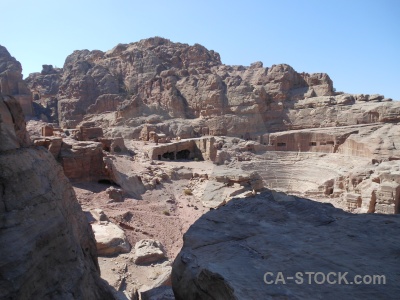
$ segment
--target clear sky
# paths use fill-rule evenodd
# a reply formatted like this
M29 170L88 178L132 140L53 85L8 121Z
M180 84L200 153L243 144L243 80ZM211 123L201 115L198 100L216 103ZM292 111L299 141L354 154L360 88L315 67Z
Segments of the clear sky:
M223 64L248 65L255 61L262 61L265 67L280 63L287 63L299 72L324 72L329 74L337 91L370 94L378 93L400 101L400 0L240 0L199 0L195 1L161 0L96 0L0 0L1 18L0 43L22 64L24 76L42 69L42 63L62 67L66 57L75 50L85 49L106 51L121 43L129 43L150 37L159 36L178 42L191 44L198 43L220 53Z

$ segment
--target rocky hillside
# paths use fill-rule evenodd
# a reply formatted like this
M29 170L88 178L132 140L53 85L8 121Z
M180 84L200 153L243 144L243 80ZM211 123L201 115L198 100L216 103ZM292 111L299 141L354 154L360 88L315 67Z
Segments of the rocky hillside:
M22 107L23 111L25 115L33 115L31 93L29 89L23 80L22 75L22 67L20 63L13 57L10 54L6 48L0 45L0 93L13 96L17 99Z
M39 118L47 122L58 123L58 104L57 95L59 90L59 86L62 73L62 69L58 68L55 68L51 65L43 65L43 70L39 73L32 73L25 81L28 87L32 93L33 101L33 106L35 115Z
M108 135L122 135L128 138L137 138L143 123L160 124L157 129L166 134L178 135L182 133L194 137L206 132L212 135L228 135L240 137L248 135L292 129L339 126L380 122L398 122L399 105L381 95L353 95L334 92L332 81L327 74L321 73L310 74L296 72L291 66L283 64L264 67L261 62L257 62L248 67L223 65L218 54L197 44L191 46L156 37L129 44L120 44L108 52L83 50L77 51L68 56L62 69L55 69L45 65L41 73L34 73L26 80L37 102L45 108L39 113L44 119L55 121L58 117L59 124L63 127L73 128L83 120L93 120L103 127L110 127ZM55 108L58 107L58 116Z
M369 214L357 215L346 213L329 205L268 191L253 198L231 200L227 205L204 215L190 227L184 236L184 246L174 262L172 273L173 287L176 299L352 299L397 299L400 289L397 283L399 279L398 266L399 256L395 254L400 246L397 234L400 227L400 219L396 216L373 215ZM383 275L379 285L377 276L374 280L372 275Z
M108 286L101 280L97 258L96 244L93 233L78 203L71 185L51 153L41 147L30 147L30 142L26 134L24 119L21 108L13 97L0 97L0 103L0 251L1 255L0 274L0 299L114 299Z

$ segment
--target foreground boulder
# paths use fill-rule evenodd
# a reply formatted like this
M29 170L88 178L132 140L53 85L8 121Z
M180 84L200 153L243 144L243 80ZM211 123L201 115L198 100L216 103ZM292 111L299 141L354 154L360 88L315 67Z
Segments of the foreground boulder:
M400 291L399 257L400 241L398 237L400 226L400 219L398 215L354 215L335 208L328 204L324 204L268 191L253 198L231 200L227 205L206 214L193 224L184 236L184 246L173 263L172 282L176 299L346 299L397 299ZM356 280L367 280L362 284L350 283ZM373 279L374 274L380 276ZM315 272L309 275L305 272Z
M24 123L16 124L24 115L14 116L9 104L7 110L0 109L0 120L7 120L4 124L0 121L0 128L6 123L8 130L1 131L0 142L13 140L5 149L0 147L0 299L114 299L108 286L101 278L97 258L96 244L93 233L81 209L71 185L51 153L41 147L26 147L24 140L18 137L25 131ZM4 108L4 102L0 98L0 107ZM15 130L7 123L12 120ZM9 118L9 110L13 118ZM22 112L20 107L16 111Z
M0 267L0 299L53 299L57 298L92 299L112 299L111 295L101 279L97 259L96 243L92 232L75 197L72 187L60 167L49 152L42 148L24 148L0 153L0 252L2 257Z

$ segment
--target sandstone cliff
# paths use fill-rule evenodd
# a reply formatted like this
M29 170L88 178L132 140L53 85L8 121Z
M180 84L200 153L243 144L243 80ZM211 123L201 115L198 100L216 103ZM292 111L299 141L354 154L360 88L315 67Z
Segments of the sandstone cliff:
M93 233L77 201L71 185L51 153L41 147L27 147L26 133L24 119L17 101L11 98L3 101L3 96L0 101L0 252L2 257L0 267L0 299L114 299L106 283L101 280L97 259L96 244Z
M49 119L56 119L55 106L57 101L59 120L61 127L74 127L83 120L91 119L103 127L109 127L106 133L110 135L122 135L127 138L138 138L144 123L153 124L161 133L173 135L181 135L180 128L185 128L183 134L189 137L194 137L204 134L244 137L265 132L273 132L294 129L340 126L380 122L398 122L400 106L381 95L353 95L334 92L332 80L324 73L298 73L286 63L265 68L261 62L257 62L248 67L240 66L231 66L222 64L219 54L198 44L191 46L156 37L129 44L120 44L108 52L86 50L76 51L67 57L63 69L54 69L46 65L41 74L32 74L27 81L34 95L40 94L54 102L43 105L50 108L51 113L44 114Z
M307 96L328 96L334 94L331 80L328 75L320 73L314 74L298 73L287 65L275 65L270 68L264 68L261 62L254 63L250 67L236 66L226 66L221 63L219 54L198 44L191 46L156 37L129 44L120 44L108 52L83 50L76 51L66 59L60 80L56 81L56 71L46 77L33 75L27 80L33 93L38 86L54 95L55 89L59 86L57 97L59 101L59 121L62 126L75 126L88 113L103 113L109 111L118 111L118 117L127 122L133 118L144 115L156 114L168 118L187 118L212 117L215 123L221 122L220 115L227 115L226 123L235 123L239 134L242 130L239 123L249 123L259 130L265 129L264 122L279 118L276 113L282 111L282 101L288 101L302 99ZM227 131L225 128L214 127L215 133ZM247 126L243 134L252 127ZM275 110L275 115L267 112Z
M54 123L58 123L58 100L57 96L59 89L60 80L62 72L62 69L58 68L55 68L51 65L43 65L43 68L41 72L33 73L28 76L25 80L28 87L31 91L33 96L33 106L35 115L42 120L47 122Z
M42 111L38 113L42 118L54 121L57 117L56 106L58 107L58 120L61 126L72 128L83 120L92 120L107 130L105 134L137 139L144 124L152 124L161 132L168 135L194 137L204 134L244 137L262 133L305 128L341 126L381 122L399 122L400 105L381 95L353 95L334 92L332 80L325 73L297 73L290 65L283 64L266 67L259 61L248 67L223 65L219 54L200 45L190 45L172 42L166 39L156 37L129 44L120 44L108 52L83 50L77 51L68 56L62 70L45 65L41 73L32 74L26 81L34 96L41 99Z
M184 246L174 262L172 273L172 283L176 299L348 299L350 294L352 299L397 299L399 288L398 258L394 254L400 246L397 234L400 224L400 219L396 216L370 215L352 215L329 205L269 191L253 198L231 200L227 205L205 214L191 226L184 236ZM385 284L351 284L357 275L372 275L383 275L387 278ZM346 281L339 282L338 272L345 274ZM315 277L310 274L310 280L306 272L321 272ZM327 274L331 272L335 273L327 280ZM296 277L297 272L301 273L302 277Z
M20 63L13 57L9 53L6 48L0 45L0 93L7 95L10 95L16 98L22 107L23 111L25 115L33 115L32 100L30 91L26 84L23 80L22 75L22 68Z

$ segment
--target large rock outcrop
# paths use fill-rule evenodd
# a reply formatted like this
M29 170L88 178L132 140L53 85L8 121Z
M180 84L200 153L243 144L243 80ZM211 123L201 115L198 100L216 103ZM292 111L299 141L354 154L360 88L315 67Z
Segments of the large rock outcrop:
M83 120L92 120L106 129L106 135L138 138L144 124L152 124L158 132L171 136L197 137L204 134L233 136L253 139L262 133L307 128L353 125L380 122L399 122L400 105L381 95L353 95L334 91L332 80L324 73L297 73L290 65L282 64L266 67L260 62L256 62L247 67L222 65L219 54L198 44L190 45L172 42L166 39L156 37L129 44L120 44L108 52L83 50L75 52L68 56L62 69L55 69L45 65L41 74L37 73L31 75L27 80L29 86L34 95L43 95L57 102L59 123L63 127L73 128ZM52 115L46 118L53 120L56 116L54 110L55 102L48 102Z
M62 69L58 68L55 68L51 65L43 65L42 71L40 72L29 74L25 81L33 96L33 106L35 115L44 121L54 123L58 123L58 108L57 110L58 100L57 95L59 90L59 86L62 73Z
M348 298L350 294L352 299L397 299L399 292L398 251L400 244L397 234L400 227L400 219L396 216L363 214L358 216L346 213L328 204L323 204L280 193L267 191L253 198L232 200L225 206L207 213L194 223L184 235L184 245L173 266L172 277L173 288L176 299L330 299ZM373 285L373 275L381 275L381 284L376 280ZM355 283L362 279L367 280L361 284ZM340 278L339 272L344 275L345 281ZM310 276L305 272L313 272Z
M237 134L244 134L249 131L265 129L264 121L274 122L281 117L275 115L283 109L281 101L301 99L308 95L319 96L329 96L334 94L331 80L328 75L320 73L314 74L298 73L287 65L275 65L270 68L264 68L261 62L254 63L250 67L236 66L226 66L221 63L219 54L198 44L191 46L156 37L129 44L120 44L108 52L83 50L76 51L67 57L61 74L55 71L50 74L33 74L27 81L34 94L53 94L58 87L57 95L60 125L67 127L74 127L88 114L118 111L117 119L123 124L131 122L134 118L144 115L156 114L168 118L178 118L189 119L202 117L210 119L211 132L217 135L226 132L227 128L238 131ZM275 114L267 113L275 110Z
M0 151L0 251L2 259L0 265L0 299L114 299L107 285L101 280L97 258L96 244L93 233L77 201L71 185L51 153L40 147L28 147L24 140L19 138L20 134L25 132L25 126L17 123L24 118L22 114L13 115L13 110L5 109L7 102L0 99L0 139L2 147ZM16 101L12 100L13 104L22 112ZM13 133L11 125L17 128ZM14 124L8 123L14 119Z
M0 94L0 151L14 149L22 147L29 146L31 143L29 136L26 129L26 125L21 107L18 102L14 97L8 96L4 96Z
M33 115L32 98L31 93L25 82L23 81L21 64L13 57L10 54L6 48L0 45L0 93L6 95L10 95L16 98L20 104L22 108L25 115Z

